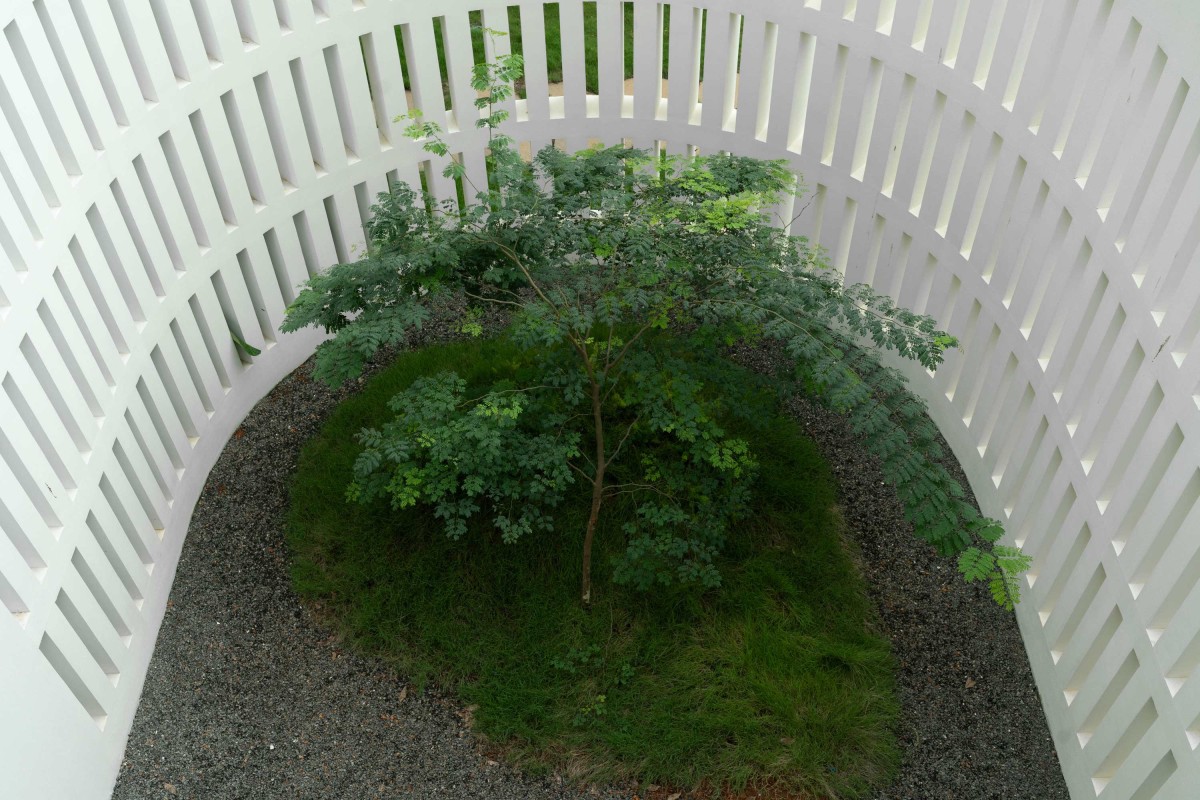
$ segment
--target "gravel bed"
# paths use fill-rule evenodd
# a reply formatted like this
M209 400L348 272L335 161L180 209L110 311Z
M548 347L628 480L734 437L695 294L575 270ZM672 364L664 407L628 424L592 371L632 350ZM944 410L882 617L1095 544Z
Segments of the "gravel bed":
M300 602L291 589L283 530L288 485L300 448L349 389L332 391L310 379L308 363L280 383L247 417L212 470L195 511L113 797L117 800L184 797L199 800L421 798L559 800L570 798L671 798L666 788L574 786L559 776L532 776L492 759L469 730L469 713L436 691L416 692L391 669L347 650ZM821 448L839 480L842 510L899 667L901 772L894 784L877 795L878 800L980 800L991 798L1045 800L1068 797L1015 620L994 605L981 587L963 586L951 564L913 537L894 495L883 485L877 468L836 417L797 399L790 408ZM427 327L424 342L448 338L448 328Z

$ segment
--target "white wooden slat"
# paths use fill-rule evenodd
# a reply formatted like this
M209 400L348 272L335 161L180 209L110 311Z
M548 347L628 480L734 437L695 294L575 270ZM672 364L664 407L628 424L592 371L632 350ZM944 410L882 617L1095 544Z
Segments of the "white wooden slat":
M634 117L641 119L653 119L657 116L662 95L663 35L663 3L638 3L633 6L634 102Z
M524 77L526 88L526 99L527 116L532 120L545 120L550 118L549 94L548 57L546 42L545 14L556 12L541 5L521 4L519 8L522 33L522 53L524 60Z
M40 644L43 652L67 685L76 695L87 712L98 724L106 719L109 709L114 708L116 699L113 686L61 613L50 613L47 618L45 633Z
M624 94L624 41L623 2L599 2L595 4L598 67L599 113L602 118L618 118L622 116L622 105Z
M38 108L54 118L70 156L64 160L70 174L82 174L81 166L94 158L95 148L67 81L60 68L62 53L52 46L34 9L30 7L19 18L19 41L25 52L17 52L16 42L10 39L10 45L14 45L14 54L22 62L22 71L27 76L34 75L45 95Z
M339 40L332 66L330 78L335 97L341 99L336 105L345 130L353 130L353 139L351 149L361 158L369 158L380 152L380 143L367 80L359 38L347 36Z
M176 401L171 397L159 376L151 369L140 380L137 385L137 390L144 404L151 413L160 439L169 442L174 450L181 454L181 459L185 460L191 449L191 440L197 432L189 428L186 419L182 418L176 407Z
M912 196L920 173L927 169L932 160L932 153L923 155L934 146L939 135L942 109L946 100L940 92L926 89L915 93L904 133L900 163L890 195L895 200L911 210L919 199Z
M47 415L51 402L38 384L29 377L24 378L17 372L10 372L2 381L5 396L0 397L3 408L3 419L8 420L14 435L21 439L26 439L26 429L37 443L36 448L28 450L36 464L34 453L42 453L56 476L56 482L67 492L75 491L87 470L84 456L88 451L81 451L77 443L58 420ZM19 442L16 448L21 452L27 452Z
M179 482L179 473L172 455L167 449L144 408L137 402L133 402L125 414L124 421L127 426L139 453L151 468L154 482L167 501L172 501ZM174 459L178 459L178 454L174 454Z
M567 119L582 119L588 116L586 100L586 67L584 58L567 57L568 54L584 54L584 23L582 3L559 3L561 51L564 55L563 61L564 91L564 111Z
M76 550L71 559L72 573L86 585L100 604L110 625L127 648L134 637L140 636L144 631L144 616L129 594L126 587L96 540L89 531L86 535L77 536Z
M101 492L107 501L119 526L119 532L124 535L138 555L149 575L162 556L162 547L149 518L141 505L133 487L113 456L100 480Z
M145 459L131 433L127 429L118 436L114 446L114 454L121 473L127 480L138 502L138 508L144 515L157 535L161 538L169 510L169 499L158 487L150 466Z
M782 150L788 148L791 123L794 110L792 105L797 96L792 82L798 71L800 56L801 36L798 30L782 23L778 29L774 63L771 67L773 77L771 100L771 108L766 139L769 145ZM672 32L671 54L673 59L675 51L674 26L673 21Z
M73 569L64 573L59 596L56 600L59 610L79 636L95 662L111 683L132 667L131 655L114 627L82 578Z
M227 225L244 225L252 219L256 212L249 181L250 177L245 170L234 166L240 166L242 161L234 141L226 105L218 99L204 104L199 110L199 118L193 118L193 130L203 130L203 143L199 142L206 164L211 163L210 172L219 172L220 178L214 182L213 189L217 196L222 218Z
M135 604L144 599L150 588L150 572L141 552L132 544L107 498L102 496L89 511L88 529L91 536L105 554L109 564L121 578L127 592Z
M373 28L370 33L370 44L366 49L372 83L372 93L377 115L385 138L393 146L404 139L403 130L407 123L395 120L409 112L404 89L403 76L398 49L395 44L395 29L389 26Z
M145 319L136 303L128 302L114 276L109 270L107 262L90 228L80 228L68 249L75 267L81 274L84 291L105 320L108 330L120 350L128 353L128 343L136 339L137 325ZM88 302L76 294L76 302Z
M170 396L180 424L188 437L196 437L208 417L199 396L189 378L187 368L173 336L163 337L151 352L151 360L164 388ZM148 381L152 386L154 381Z
M474 62L472 47L470 19L466 13L456 13L443 17L443 38L446 54L446 63L454 122L452 130L470 131L475 129L475 122L482 113L473 107L477 95L472 86L472 69Z
M34 383L27 381L27 375L39 386L49 404L41 407L47 414L52 407L61 423L70 434L81 452L90 449L89 444L97 434L99 418L89 407L86 398L76 384L62 359L57 356L56 348L44 328L39 327L28 330L20 348L22 355L28 360L24 363L14 364L10 372L32 392Z
M176 88L177 79L172 65L164 48L163 41L150 5L149 0L114 0L115 3L120 3L124 10L124 15L130 26L129 36L137 49L148 73L149 81L153 84L156 98L167 98Z
M1006 93L1004 101L1009 104L1017 124L1027 127L1038 122L1037 118L1056 79L1061 83L1059 64L1064 54L1064 44L1071 34L1071 21L1068 7L1049 4L1031 4L1038 6L1036 21L1028 26L1026 35L1030 36L1029 53L1023 69L1016 65L1006 87L997 89ZM1077 44L1071 55L1079 58ZM1075 39L1077 43L1083 33L1077 33ZM1067 71L1072 71L1068 61Z
M1120 45L1120 56L1109 63L1097 65L1083 93L1076 121L1063 153L1063 168L1074 171L1077 182L1084 186L1091 182L1091 174L1095 166L1095 155L1110 127L1123 132L1129 118L1122 108L1132 104L1136 95L1139 103L1149 99L1140 96L1141 83L1145 78L1144 70L1138 66L1149 66L1150 49L1131 27L1128 31L1120 31L1117 20L1110 20L1110 33L1121 32L1125 40ZM1100 164L1101 174L1109 165Z

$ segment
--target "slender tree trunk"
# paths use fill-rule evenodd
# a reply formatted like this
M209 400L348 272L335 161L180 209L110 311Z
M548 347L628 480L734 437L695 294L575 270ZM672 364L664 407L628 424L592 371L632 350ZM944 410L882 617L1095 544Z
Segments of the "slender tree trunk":
M603 422L601 410L601 399L599 383L592 382L592 393L596 451L591 510L586 529L583 548L581 600L585 609L589 609L591 604L591 555L593 542L603 495L606 466Z

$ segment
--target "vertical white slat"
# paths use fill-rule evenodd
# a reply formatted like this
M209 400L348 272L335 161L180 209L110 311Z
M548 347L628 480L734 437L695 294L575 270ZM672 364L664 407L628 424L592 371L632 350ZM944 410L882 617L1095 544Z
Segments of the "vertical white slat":
M147 374L140 377L136 386L136 390L139 398L151 417L154 431L161 442L176 454L179 463L186 463L191 451L194 431L190 431L182 422L175 403L157 374L151 369Z
M54 102L46 93L48 89L36 64L17 21L4 30L4 41L0 42L0 73L7 78L0 86L0 112L5 115L19 150L4 150L12 155L23 154L37 177L41 190L41 199L51 206L59 206L70 190L70 175L80 173L79 159L92 152L80 125L62 121L62 111L71 104L65 86L55 85ZM53 64L53 54L42 52L42 58ZM37 24L26 17L26 27L35 29ZM41 95L41 106L34 95ZM67 134L67 127L78 136ZM26 201L33 202L26 193Z
M88 48L92 52L94 65L96 61L102 62L100 66L92 69L102 68L106 75L106 82L119 108L120 114L118 121L126 125L132 125L142 120L146 113L146 102L139 87L115 21L108 4L87 3L82 0L69 0L73 13L80 27L86 29L85 38L92 43Z
M409 113L408 104L406 99L398 48L395 41L395 29L391 26L373 28L370 33L370 45L366 50L372 82L372 94L381 128L381 134L393 147L404 140L403 130L407 123L395 119Z
M134 40L149 73L149 80L153 85L158 99L167 98L177 87L177 78L163 45L163 40L148 0L114 0L124 4L126 17L130 26L130 36Z
M95 659L112 682L113 677L131 671L133 665L131 657L120 636L107 617L104 610L82 578L73 570L64 570L61 589L66 598L60 597L60 608L65 614L68 610L78 615L77 621L92 639L90 650L98 647L100 657Z
M76 537L76 552L72 555L71 562L74 572L92 591L94 596L100 599L106 615L124 646L128 647L134 637L140 636L144 629L144 617L131 597L125 585L90 530Z
M991 253L1000 246L1009 226L1009 218L1012 213L1017 194L1028 182L1026 178L1026 166L1014 147L1005 141L996 160L995 176L987 187L986 196L975 199L977 204L982 203L979 219L973 238L969 244L970 258L976 269L987 281L991 279L990 273L986 272Z
M1031 173L1027 173L1017 190L1013 204L1014 210L1008 214L1008 228L998 236L990 250L980 252L989 254L984 266L984 274L992 289L1006 306L1011 302L1012 293L1020 275L1020 269L1027 259L1030 249L1030 237L1013 235L1014 231L1024 230L1028 226L1034 226L1044 219L1056 217L1046 208L1049 201L1049 190L1046 184L1035 179Z
M497 64L501 59L509 56L513 52L512 41L509 29L509 19L506 6L483 7L481 14L484 27L497 31L502 34L494 37L484 36L484 52L486 61ZM516 118L515 86L509 82L510 98L497 105L499 109L508 112L510 120Z
M1027 127L1038 122L1036 118L1045 104L1046 97L1052 90L1064 52L1064 46L1071 37L1071 21L1068 7L1048 4L1035 4L1040 6L1036 11L1037 21L1026 28L1026 35L1030 37L1029 53L1023 69L1016 63L1006 87L997 87L1004 95L1004 102L1009 104L1017 124ZM1072 71L1069 61L1066 71ZM1071 54L1078 59L1078 51ZM1081 34L1076 33L1076 42Z
M217 360L214 365L222 373L222 383L231 386L243 370L243 365L238 357L236 348L229 333L224 313L220 306L215 292L210 281L203 281L194 296L195 304L194 308L203 316L197 322L210 338ZM154 407L170 411L171 405L162 405L162 400L155 396ZM146 380L147 385L154 391L157 381ZM180 448L187 453L192 443L188 442L188 448ZM171 424L172 432L176 425Z
M952 32L960 14L968 7L968 3L961 0L932 0L928 24L924 38L912 45L939 63L944 63L951 54L947 52Z
M119 113L107 100L104 86L90 57L88 48L69 4L64 2L42 2L37 8L45 30L58 42L72 80L78 86L79 100L85 106L87 115L95 127L100 146L104 147L117 136Z
M774 63L769 66L772 77L770 100L770 113L766 138L768 145L782 150L788 147L791 123L793 114L793 103L797 97L796 88L794 82L797 75L800 58L801 35L798 30L782 22L778 27ZM672 42L672 53L675 46Z
M162 537L169 510L169 498L159 488L151 470L151 466L147 463L131 433L126 429L119 434L114 445L114 454L117 460L117 467L126 478L134 495L138 501L137 507L148 521L157 537Z
M266 319L273 334L283 322L286 303L283 297L274 272L270 255L264 240L260 238L250 242L246 250L249 275L243 267L243 279L251 293L251 299L255 315L261 320Z
M200 247L184 204L184 200L162 147L151 146L133 160L132 178L121 177L123 186L129 185L126 194L134 208L146 207L155 220L169 254L172 267L179 272L199 262L201 254Z
M34 573L39 580L45 577L49 564L55 564L60 556L56 534L61 532L61 526L48 524L39 506L44 499L30 496L22 482L25 473L19 464L9 464L9 454L0 453L0 478L9 489L0 500L0 531L18 552L25 567ZM6 442L3 429L0 429L0 444ZM19 475L14 468L24 474ZM21 490L15 489L20 484Z
M248 223L255 215L256 211L245 171L232 136L230 125L224 105L219 98L213 98L200 106L193 118L193 128L207 173L216 175L216 179L211 181L222 219L226 225L240 226ZM196 190L198 195L206 193Z
M275 273L277 282L289 304L298 293L298 287L308 279L303 253L297 238L294 225L284 224L273 228L264 238Z
M1093 66L1095 53L1099 44L1097 37L1100 32L1096 24L1097 6L1098 0L1083 0L1077 10L1080 19L1069 27L1066 38L1057 44L1061 50L1061 61L1039 109L1040 121L1036 116L1031 126L1056 155L1061 155L1063 140L1075 121L1088 71Z
M1145 577L1160 563L1162 553L1170 547L1169 539L1178 538L1180 546L1187 547L1187 536L1176 537L1178 521L1172 522L1180 514L1186 515L1195 504L1196 456L1184 447L1179 448L1161 479L1153 487L1147 487L1151 493L1144 512L1132 525L1126 523L1122 525L1125 542L1120 554L1120 560L1128 566L1127 573L1133 583L1143 582L1145 586L1138 598L1139 607L1156 609L1155 598L1161 599L1174 583L1165 579L1156 593ZM1187 562L1185 557L1180 566Z
M705 14L702 99L701 124L707 129L722 130L725 124L725 98L727 93L728 65L732 55L729 51L731 32L731 16L728 12L710 9Z
M486 112L477 110L473 104L477 95L471 84L474 59L472 48L470 19L466 13L455 13L444 16L443 39L446 57L445 62L453 111L451 130L474 131L476 119Z
M111 392L123 361L124 352L112 336L105 319L92 302L80 277L67 263L63 268L54 270L52 277L62 302L58 302L52 292L48 293L46 303L55 320L62 320L60 330L69 331L76 342L82 340L88 349L77 360L82 374L87 377L86 399L94 415L102 413L100 398ZM60 316L63 305L68 309L69 315ZM101 381L92 382L98 371ZM107 342L117 347L108 347Z
M144 262L124 222L113 195L109 191L97 195L97 202L87 217L109 269L121 286L123 293L128 293L145 314L151 316L165 294L158 273Z
M738 79L736 133L749 139L764 138L766 125L769 119L774 67L774 52L776 45L777 28L760 16L745 15L743 19L743 41L741 50L740 73Z
M894 12L890 28L887 35L894 41L905 46L911 46L916 28L919 14L922 6L926 0L919 2L915 0L904 2L897 1L893 4Z
M586 75L585 62L582 57L570 57L574 54L582 55L584 51L584 36L583 7L582 3L559 3L560 29L564 84L563 88L565 117L569 119L582 119L588 117L586 91Z
M28 135L24 129L17 129L9 125L7 119L0 117L0 152L15 154L5 165L11 178L13 195L23 212L21 216L30 227L35 240L41 240L45 232L52 227L54 210L60 206L60 202L35 153L30 153L33 159L26 158L27 148L21 142L29 142Z
M88 445L96 436L99 423L63 362L51 340L41 326L33 326L28 330L20 348L21 354L33 362L26 365L36 377L52 407L57 413L81 451L89 449Z
M177 51L184 73L181 77L193 82L203 79L212 68L205 47L195 16L190 4L177 3L170 0L150 0L151 8L160 28L168 30Z
M69 175L82 174L82 166L88 164L95 156L95 150L63 74L59 69L58 59L32 6L26 6L17 18L16 27L5 30L16 34L8 36L13 55L20 63L23 76L40 82L39 112L52 120L63 138L56 146L65 151L63 162Z
M639 119L654 119L658 116L663 90L662 68L663 62L662 44L663 38L663 3L635 3L633 8L634 100L634 116Z
M110 235L118 252L125 254L122 258L128 263L132 263L134 258L141 263L144 279L159 302L173 286L177 274L174 266L179 254L172 255L141 190L136 174L126 167L110 185L112 196L112 211L108 213ZM99 206L108 204L107 197L102 197L103 203L98 203L98 212L105 213Z
M24 472L24 479L20 482L30 495L35 491L43 496L32 498L38 503L44 503L43 518L48 509L58 521L64 520L71 498L67 487L43 452L36 439L16 415L4 417L6 421L3 433L4 442L0 448L0 453L12 462L19 459L19 463L9 463L14 472ZM0 407L9 405L5 401Z
M46 412L49 402L38 385L27 383L22 386L11 372L0 381L3 391L0 400L4 420L9 420L13 430L20 434L19 419L37 443L40 451L44 452L61 484L67 492L74 492L86 471L86 461L79 447L63 427L47 416Z
M149 591L151 570L147 568L150 562L145 560L145 555L136 548L129 538L107 496L101 496L89 511L92 517L89 531L100 547L105 550L110 564L116 564L129 582L126 588L135 602L143 599ZM102 483L108 479L101 478Z
M918 84L904 133L902 149L899 155L899 166L890 196L911 210L919 199L913 197L913 192L922 169L927 169L932 160L924 155L928 149L935 144L940 132L939 110L945 101L945 96L932 89L922 89Z
M668 118L673 125L682 126L699 121L699 108L701 60L701 32L704 10L681 5L672 5L668 62Z
M155 482L168 501L173 500L179 483L180 475L174 459L178 458L178 454L169 453L145 410L137 400L133 400L126 411L124 419L138 447L138 451L153 471Z
M380 141L372 106L360 41L357 36L345 36L339 39L336 51L337 56L330 76L333 90L340 101L337 106L343 123L343 129L352 131L354 152L362 159L371 158L380 152Z
M160 139L164 159L177 191L184 205L193 237L201 248L208 248L226 232L234 221L226 219L216 193L226 190L219 174L212 174L202 152L199 137L207 137L204 127L197 130L198 111L190 115L186 123L164 134Z
M840 104L840 113L836 125L836 139L833 146L833 155L830 165L839 172L850 173L854 172L854 162L864 111L863 104L870 98L869 79L871 60L867 55L850 52L847 56L843 86L843 100Z
M526 106L528 118L535 121L546 120L550 117L548 78L548 58L546 46L545 17L545 6L541 4L522 3L519 7L522 32L522 53L524 60L524 77L527 97Z
M189 305L174 320L176 343L183 355L193 366L198 377L200 386L197 390L210 407L215 408L226 392L226 387L209 354L208 347ZM171 457L177 468L182 468L184 462L176 456ZM302 259L300 269L303 270Z
M298 60L302 66L304 96L312 116L309 121L312 125L314 158L326 172L333 172L345 166L351 153L343 138L336 105L331 88L329 71L324 52L301 56ZM297 86L298 93L301 87Z
M1090 367L1096 360L1109 352L1127 316L1124 306L1119 303L1115 292L1109 291L1093 317L1085 322L1082 328L1070 331L1073 337L1069 364L1066 351L1061 357L1057 348L1051 360L1051 369L1047 370L1048 376L1053 375L1062 396L1060 406L1072 417L1079 405L1091 397L1091 392L1085 390L1086 383L1095 377L1090 371Z
M285 191L311 182L316 176L314 157L307 135L300 135L308 129L301 107L295 79L300 69L299 65L293 62L288 65L281 65L267 70L262 79L256 78L255 85L264 119L271 136L274 154L281 178L285 183Z
M444 131L448 123L441 87L441 80L432 28L428 20L422 21L405 26L405 48L409 64L409 73L412 89L414 106L423 113L423 120L438 124ZM427 175L430 185L430 190L439 200L452 199L456 196L454 184L442 176L443 164L434 161Z
M1178 76L1173 74L1165 54L1147 37L1142 37L1138 47L1153 53L1136 59L1138 63L1137 75L1129 80L1135 95L1126 99L1114 114L1096 152L1086 187L1087 194L1106 223L1110 220L1110 209L1115 200L1129 200L1114 197L1114 186L1128 174L1141 174L1136 165L1148 158L1154 143L1154 135L1161 132L1165 110L1179 84ZM1113 225L1121 220L1113 217Z
M621 116L624 93L624 75L623 2L596 2L596 20L600 115L604 119L613 119Z
M974 231L970 229L973 222L977 224L975 216L976 207L983 202L994 178L1001 143L998 137L984 125L978 124L970 131L970 140L954 200L949 210L950 214L944 237L961 254L968 243L967 238L969 234L973 243Z
M152 522L146 513L126 475L117 463L115 455L105 460L109 463L100 481L101 492L107 500L124 534L137 551L149 574L153 568L162 558L162 544L155 532Z
M43 653L69 686L82 695L79 699L85 710L99 723L105 721L108 714L116 706L116 694L113 686L66 621L58 611L47 615L45 632L40 645Z
M39 318L64 361L85 404L93 416L103 415L103 403L112 393L103 370L103 365L92 358L89 345L86 349L82 343L88 342L87 331L81 330L75 316L60 295L53 291L48 293L37 309Z
M824 155L826 135L829 123L829 116L838 98L835 94L838 88L829 77L835 74L838 51L838 45L829 39L818 37L813 57L811 72L813 79L808 91L806 107L804 111L804 127L801 153L813 159L814 162L821 161Z
M208 415L191 381L184 361L173 337L164 337L151 351L151 359L157 374L171 398L178 415L179 422L188 436L193 438L197 436L207 420Z
M1072 173L1081 186L1086 185L1090 174L1095 150L1117 108L1118 102L1131 100L1137 86L1131 82L1138 72L1130 67L1137 41L1131 28L1127 33L1121 20L1110 18L1108 28L1105 32L1106 51L1117 52L1116 57L1094 65L1082 90L1079 104L1070 134L1066 140L1061 161L1064 169Z

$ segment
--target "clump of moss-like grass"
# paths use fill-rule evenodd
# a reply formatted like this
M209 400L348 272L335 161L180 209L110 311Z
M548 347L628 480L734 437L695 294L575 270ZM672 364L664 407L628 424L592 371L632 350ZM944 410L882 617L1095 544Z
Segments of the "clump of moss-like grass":
M481 388L522 370L523 355L501 339L440 346L405 355L337 409L319 436L306 446L293 485L289 532L295 586L302 596L318 601L345 639L394 665L420 684L432 680L473 706L476 729L530 769L561 770L577 778L598 781L632 779L687 788L771 786L804 795L854 797L887 780L899 758L890 729L897 713L888 644L868 631L869 602L840 536L832 477L812 444L789 419L777 415L770 424L741 431L760 461L752 518L738 525L719 560L723 585L716 591L671 587L642 592L611 583L608 564L624 548L620 531L633 509L616 501L608 505L597 537L594 572L597 595L589 612L578 603L579 550L588 504L587 486L558 516L555 532L504 545L484 520L459 541L448 540L439 521L427 510L348 505L343 496L359 449L354 434L387 418L386 401L420 376L451 369Z

